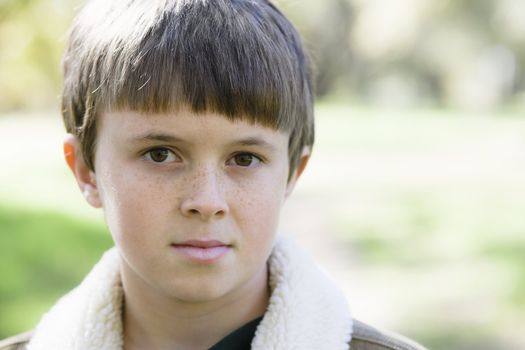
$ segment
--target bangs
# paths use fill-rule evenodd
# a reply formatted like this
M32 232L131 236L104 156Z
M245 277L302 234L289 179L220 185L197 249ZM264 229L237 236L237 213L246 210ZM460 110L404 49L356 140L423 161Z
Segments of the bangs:
M128 37L119 36L117 40L99 43L90 54L103 59L91 60L96 66L91 68L90 83L96 110L132 110L147 113L169 113L184 107L196 113L213 112L221 114L232 120L241 119L277 129L289 131L293 127L295 118L307 111L301 111L307 88L303 86L302 68L305 59L301 50L290 50L290 39L293 43L292 48L300 48L297 34L286 29L284 25L257 9L258 5L248 1L230 2L226 10L224 1L216 0L211 3L194 1L188 6L166 9L138 36L136 30L122 30Z

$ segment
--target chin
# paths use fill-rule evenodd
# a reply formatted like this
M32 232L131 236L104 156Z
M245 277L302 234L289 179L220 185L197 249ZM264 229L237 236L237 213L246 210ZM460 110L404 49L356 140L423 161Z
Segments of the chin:
M198 283L200 284L185 285L184 287L180 287L173 289L170 294L174 299L177 299L183 302L192 303L196 303L211 302L222 298L230 292L230 288L222 288L216 285L208 285L208 283Z
M174 293L170 294L174 297L172 298L188 303L201 303L212 302L220 299L227 295L229 291L223 290L216 288L194 288L184 288L184 290L178 290Z

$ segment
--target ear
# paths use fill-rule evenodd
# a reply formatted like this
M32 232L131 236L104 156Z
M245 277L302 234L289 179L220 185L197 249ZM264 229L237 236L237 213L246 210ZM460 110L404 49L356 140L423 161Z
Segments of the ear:
M287 198L293 191L297 182L297 181L303 172L310 158L311 154L311 152L310 147L306 146L305 145L302 151L300 159L297 166L289 180L286 188L285 197Z
M77 138L71 134L67 134L63 143L63 149L66 162L73 173L75 177L82 194L88 203L95 208L100 208L102 205L100 198L100 194L97 187L95 173L91 170L88 167L84 160L80 150L80 145Z

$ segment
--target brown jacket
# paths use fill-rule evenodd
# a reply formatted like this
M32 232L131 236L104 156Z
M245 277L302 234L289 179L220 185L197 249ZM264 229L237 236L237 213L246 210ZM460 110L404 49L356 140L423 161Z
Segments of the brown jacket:
M354 324L352 338L350 346L350 350L425 350L425 348L402 337L381 331L357 320L353 320ZM0 350L26 350L26 346L30 339L32 332L27 332L6 339L0 342Z

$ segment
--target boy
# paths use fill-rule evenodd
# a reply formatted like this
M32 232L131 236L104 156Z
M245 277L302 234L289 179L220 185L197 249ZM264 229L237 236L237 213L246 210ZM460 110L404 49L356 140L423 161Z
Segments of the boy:
M64 143L65 157L88 204L102 209L116 247L105 254L79 287L60 300L41 320L33 332L5 340L0 349L128 349L419 349L417 345L384 334L351 319L344 297L331 283L288 239L276 235L280 210L308 162L314 138L312 95L309 64L296 31L280 12L267 0L93 0L87 4L73 25L64 59L63 116L68 134Z

